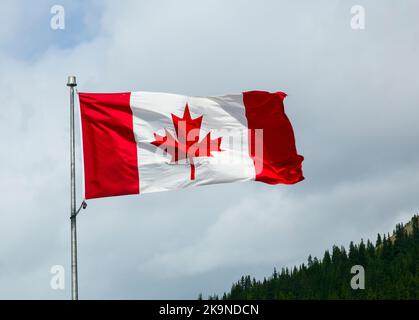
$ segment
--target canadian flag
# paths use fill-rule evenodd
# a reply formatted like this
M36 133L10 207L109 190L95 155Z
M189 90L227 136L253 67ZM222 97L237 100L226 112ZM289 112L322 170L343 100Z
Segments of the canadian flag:
M109 93L79 93L83 152L85 195L86 199L172 190L193 186L253 180L273 184L293 184L303 180L302 169L303 156L297 154L293 129L284 111L283 99L287 96L282 92L271 93L262 91L252 91L239 94L216 97L191 97L175 94L143 92Z

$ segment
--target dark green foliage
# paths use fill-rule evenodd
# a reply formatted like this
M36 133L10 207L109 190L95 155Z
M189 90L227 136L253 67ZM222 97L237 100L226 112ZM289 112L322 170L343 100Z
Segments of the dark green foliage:
M240 281L234 284L229 292L223 295L222 300L253 299L419 299L419 216L417 215L405 226L398 224L392 236L378 235L375 246L369 239L365 245L363 240L358 244L350 243L348 253L346 253L345 248L334 246L331 252L326 251L322 260L309 256L307 265L303 264L290 270L283 267L280 273L275 269L271 277L262 281L257 281L249 276L243 276ZM350 271L353 265L362 265L365 270L365 290L353 290L350 285L350 281L353 276ZM209 299L219 299L216 295Z

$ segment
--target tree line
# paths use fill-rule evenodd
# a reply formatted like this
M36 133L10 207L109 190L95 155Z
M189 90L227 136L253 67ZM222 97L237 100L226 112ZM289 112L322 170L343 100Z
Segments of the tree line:
M288 299L419 299L419 216L415 215L407 225L398 224L392 234L378 235L374 244L369 239L366 243L362 240L359 244L350 243L349 248L334 246L331 251L326 250L322 258L309 256L307 262L292 268L283 268L278 272L275 268L271 276L260 281L248 275L242 277L238 282L233 284L231 290L221 297L214 295L207 297L211 300ZM351 267L358 264L365 268L365 289L354 290L351 286ZM198 299L203 299L201 294Z

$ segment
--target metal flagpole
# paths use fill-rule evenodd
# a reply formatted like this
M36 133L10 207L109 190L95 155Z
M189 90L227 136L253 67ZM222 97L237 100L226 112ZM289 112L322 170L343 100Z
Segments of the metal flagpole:
M78 283L77 260L77 245L76 214L76 205L75 182L75 140L74 99L74 90L77 85L75 76L69 76L68 79L67 85L70 89L70 136L71 178L71 246L71 282L72 300L78 300Z

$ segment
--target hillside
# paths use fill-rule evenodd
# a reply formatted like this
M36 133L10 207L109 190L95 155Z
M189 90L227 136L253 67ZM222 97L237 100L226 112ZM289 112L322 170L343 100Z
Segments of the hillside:
M343 247L334 246L331 252L326 251L322 259L308 257L307 263L291 269L284 268L278 273L275 268L271 276L260 281L245 275L232 286L231 290L223 295L222 299L226 300L249 299L419 299L419 216L415 215L405 226L401 224L397 225L392 235L378 235L374 245L369 239L365 244L362 240L359 244L350 243L348 250ZM354 275L350 272L353 265L362 265L365 270L365 290L352 290L350 283L351 279ZM219 299L217 295L208 297L210 299Z

